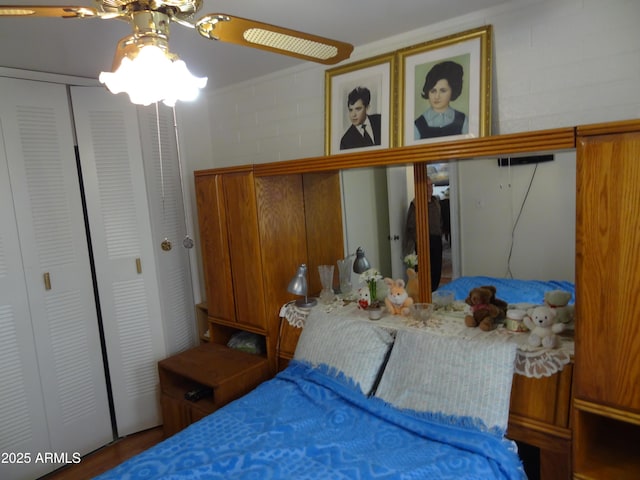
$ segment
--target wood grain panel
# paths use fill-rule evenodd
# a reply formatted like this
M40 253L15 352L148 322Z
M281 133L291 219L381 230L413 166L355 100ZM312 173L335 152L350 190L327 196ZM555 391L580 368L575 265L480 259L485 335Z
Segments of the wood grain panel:
M322 288L317 268L320 265L334 265L334 279L333 284L335 288L339 287L339 275L336 260L344 258L343 226L341 202L340 177L338 172L330 172L328 173L316 173L303 175L305 219L307 234L307 242L308 262L310 270L310 292L320 292Z
M298 328L290 325L286 320L282 321L281 330L279 338L278 352L279 360L279 368L282 369L282 366L287 364L281 361L284 360L288 360L292 359L302 330L302 328Z
M638 417L633 423L629 417L619 416L620 410L616 411L612 409L602 409L600 405L588 403L576 400L576 411L574 426L574 479L590 480L601 479L634 480L640 478L640 442Z
M640 132L579 138L576 182L578 186L577 206L576 263L576 397L640 412L640 364L637 360L640 356L640 322L636 321L640 290L640 189Z
M266 332L268 327L266 317L262 262L262 249L260 243L255 187L253 175L251 171L225 174L222 178L224 192L230 257L233 268L231 272L232 278L236 312L236 321L241 329L244 324L261 329ZM211 305L209 298L207 303Z
M229 321L235 321L235 309L226 223L225 207L221 176L213 173L209 174L195 174L195 191L198 214L200 241L200 245L208 306L208 314L213 317L219 318Z
M609 134L618 134L630 132L637 132L640 127L640 120L627 120L621 121L577 126L576 131L578 137L582 137Z
M424 219L424 221L416 221L416 235L417 251L422 265L430 265L429 233L428 222L428 202L427 177L428 179L426 164L422 163L415 163L414 168L415 198L414 202L416 211L416 219ZM431 302L431 277L429 268L420 268L418 272L419 301L424 302Z
M287 286L300 264L308 264L307 255L302 175L283 175L255 179L260 235L260 247L263 254L262 259L268 336L267 342L272 371L276 372L277 366L276 351L280 319L279 315L282 305L294 299L299 298L287 292ZM314 274L309 269L309 277Z
M548 152L557 152L575 148L575 127L562 128L484 137L416 146L386 149L369 152L354 153L317 157L255 165L255 175L259 176L328 171L352 168L408 164L424 162L439 162L458 159L482 158L520 154L518 153L537 154Z
M569 427L570 398L573 366L569 364L562 371L550 376L537 379L514 374L511 396L510 407L510 413L552 425L565 428Z

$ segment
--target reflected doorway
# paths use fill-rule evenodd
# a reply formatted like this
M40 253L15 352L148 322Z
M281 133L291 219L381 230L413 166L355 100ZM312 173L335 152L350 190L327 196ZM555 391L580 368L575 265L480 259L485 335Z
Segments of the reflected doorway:
M440 284L448 283L459 275L459 253L460 243L458 237L459 230L457 216L459 209L457 201L457 164L454 160L450 162L432 163L426 165L427 171L434 185L434 196L439 197L443 222L442 228L443 236L442 240L443 246L442 271ZM387 186L389 205L390 245L393 274L394 278L406 278L406 266L403 261L402 245L405 241L407 215L409 206L415 195L413 165L399 166L387 167Z
M440 286L445 284L451 282L453 278L452 237L451 193L454 176L451 171L455 168L455 162L442 162L444 163L427 164L427 173L433 185L433 195L439 199L440 206L442 233L442 265L440 281Z

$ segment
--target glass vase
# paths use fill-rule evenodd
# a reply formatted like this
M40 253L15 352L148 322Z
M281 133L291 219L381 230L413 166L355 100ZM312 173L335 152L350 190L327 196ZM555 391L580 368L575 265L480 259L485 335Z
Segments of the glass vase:
M351 276L351 272L353 260L353 256L349 256L343 259L337 260L338 270L339 268L340 294L346 294L350 293L352 289Z
M332 288L333 284L334 265L319 265L318 270L322 287L320 295L320 300L324 303L330 303L334 298L334 293Z

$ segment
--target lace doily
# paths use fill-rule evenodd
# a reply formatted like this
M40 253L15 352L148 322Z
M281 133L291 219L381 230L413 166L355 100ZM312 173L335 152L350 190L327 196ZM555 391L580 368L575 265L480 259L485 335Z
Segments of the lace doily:
M385 313L380 320L375 321L377 325L397 330L402 328L411 329L425 329L435 334L449 336L460 336L466 338L483 338L498 342L515 342L518 346L515 363L515 373L528 377L535 378L547 377L559 372L570 362L574 352L574 341L571 336L559 335L560 343L559 347L551 349L547 348L530 346L527 342L529 334L512 332L501 326L489 332L485 332L477 328L468 328L464 323L464 312L455 310L447 311L437 311L425 322L413 318ZM320 309L328 313L333 312L337 315L363 319L367 319L367 314L352 303L345 304L340 298L329 304L319 304L313 309ZM303 328L305 320L311 309L298 307L292 302L283 306L280 313L293 327Z
M298 328L303 328L305 321L311 310L311 308L307 308L299 307L295 305L295 300L282 306L280 312L280 317L286 319L291 326ZM316 309L320 309L327 313L336 312L336 314L345 314L340 312L344 310L349 311L352 304L345 304L343 300L336 297L331 303L325 304L319 302L316 306L312 307Z

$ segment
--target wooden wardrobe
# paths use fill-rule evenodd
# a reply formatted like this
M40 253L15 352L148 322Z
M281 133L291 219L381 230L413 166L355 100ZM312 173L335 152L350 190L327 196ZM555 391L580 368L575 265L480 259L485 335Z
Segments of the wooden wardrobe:
M213 342L226 344L233 334L239 331L252 332L264 338L267 356L273 374L277 371L277 348L281 306L296 297L287 292L287 286L300 264L308 265L309 294L320 291L321 286L317 266L324 264L335 264L336 260L344 257L339 175L337 171L324 173L261 175L256 173L253 166L236 168L216 169L195 172L195 186L205 280L210 337ZM333 277L337 285L337 267Z
M574 390L574 479L640 479L640 322L638 318L640 290L640 122L620 122L577 128L577 221L576 246L576 340Z

